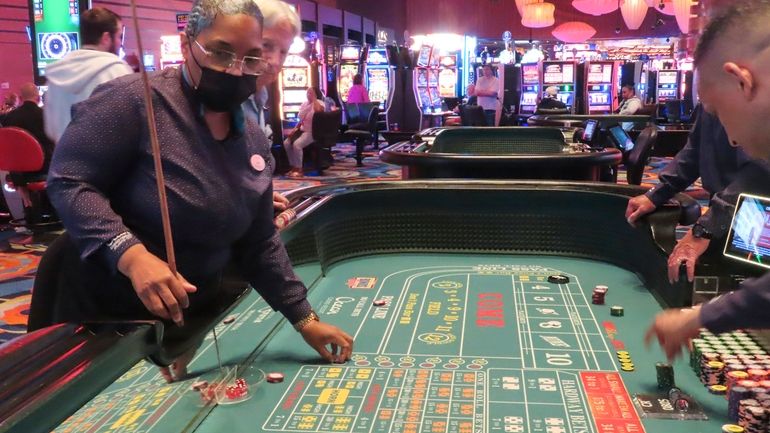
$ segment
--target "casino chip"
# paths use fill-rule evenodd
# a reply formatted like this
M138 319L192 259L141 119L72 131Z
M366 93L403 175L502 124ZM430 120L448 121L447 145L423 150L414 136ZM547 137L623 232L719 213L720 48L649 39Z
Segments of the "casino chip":
M742 427L738 425L732 424L726 424L722 426L722 433L744 433L745 429Z
M614 316L619 317L624 316L624 310L622 306L612 306L611 309L611 315Z
M568 277L563 275L552 275L548 277L548 282L555 284L566 284L570 281Z
M284 378L284 374L276 372L271 373L267 374L266 378L267 382L272 383L278 383L283 382Z
M379 300L374 300L373 303L374 306L384 306L388 303L386 301L382 299L377 299Z
M238 315L229 315L223 320L223 324L230 324L234 322L236 320L237 316Z

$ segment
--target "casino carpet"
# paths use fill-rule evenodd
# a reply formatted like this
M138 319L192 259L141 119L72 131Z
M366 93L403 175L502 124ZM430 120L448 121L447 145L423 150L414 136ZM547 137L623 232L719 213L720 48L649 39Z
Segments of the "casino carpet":
M28 244L17 240L25 238L11 230L0 231L0 344L9 340L25 332L32 286L35 273L44 245ZM305 177L294 179L278 176L274 181L275 191L285 192L300 188L329 184L338 184L352 181L369 180L397 180L401 178L401 171L399 167L383 163L377 157L377 150L369 149L363 153L365 157L363 167L357 167L354 158L355 146L347 144L338 144L333 150L334 164L320 176L307 172ZM657 183L658 173L669 160L662 158L654 158L644 172L643 186L650 187ZM699 200L704 204L708 197L698 181L687 193ZM625 183L625 171L621 170L618 183Z

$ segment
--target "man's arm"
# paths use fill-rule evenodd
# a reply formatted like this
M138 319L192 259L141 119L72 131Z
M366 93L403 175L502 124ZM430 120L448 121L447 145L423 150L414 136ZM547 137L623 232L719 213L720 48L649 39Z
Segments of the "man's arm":
M770 327L770 315L767 314L770 309L770 272L759 278L746 280L741 285L741 289L716 298L702 306L700 310L700 320L703 325L712 332L719 333L742 328L757 328L761 329Z

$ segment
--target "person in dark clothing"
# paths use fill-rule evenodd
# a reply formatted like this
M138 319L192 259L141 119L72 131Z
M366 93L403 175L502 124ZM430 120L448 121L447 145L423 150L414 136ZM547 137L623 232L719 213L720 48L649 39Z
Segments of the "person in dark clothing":
M543 110L566 109L567 105L558 99L558 90L555 86L551 86L545 89L545 94L543 98L539 103L537 107L538 110Z
M17 127L25 130L35 137L40 144L44 155L44 163L42 169L36 172L20 173L9 172L10 177L21 197L25 207L31 206L29 192L24 185L29 183L44 180L47 175L54 144L45 134L44 127L43 110L39 107L40 97L37 87L31 83L25 83L19 91L23 102L21 106L10 112L4 117L2 125L6 127Z
M696 121L685 146L663 170L659 177L660 183L645 193L629 200L625 216L633 226L641 217L648 214L668 201L676 194L685 190L700 177L703 187L710 194L710 203L708 212L702 215L690 231L679 242L671 255L669 273L673 280L678 280L680 263L686 263L689 278L693 279L695 264L699 257L706 252L710 244L717 245L726 238L735 203L740 192L740 185L745 184L745 179L728 189L738 178L739 172L743 178L758 177L763 180L769 173L766 164L752 160L742 150L731 145L724 128L717 117L703 110L702 104L695 109Z
M764 25L770 17L770 3L766 0L741 0L711 21L702 34L695 55L699 94L704 110L717 115L724 126L731 144L742 148L749 157L768 162L770 158L770 129L763 127L770 116L770 78L765 72L770 63L770 55L766 42L770 37L770 30ZM669 359L674 359L703 326L714 334L742 328L770 328L770 272L760 277L744 281L739 290L718 297L704 304L688 309L673 309L662 312L654 320L645 337L646 342L656 339ZM768 188L770 176L755 176L741 180L743 189Z
M309 344L327 361L345 362L351 355L353 339L340 329L320 320L307 300L307 288L293 272L290 259L273 223L272 177L274 166L269 143L258 123L244 115L241 105L256 89L257 76L266 68L262 57L262 14L253 0L195 0L181 43L185 63L178 69L169 68L149 75L158 127L178 272L173 274L165 258L164 240L141 76L130 74L99 86L88 100L74 106L73 119L57 144L48 179L49 196L81 257L63 271L71 296L57 295L56 321L160 318L169 322L169 332L185 333L185 319L207 309L221 295L224 270L235 266L241 279L249 282L274 310L280 311ZM168 381L185 375L194 347L162 373Z

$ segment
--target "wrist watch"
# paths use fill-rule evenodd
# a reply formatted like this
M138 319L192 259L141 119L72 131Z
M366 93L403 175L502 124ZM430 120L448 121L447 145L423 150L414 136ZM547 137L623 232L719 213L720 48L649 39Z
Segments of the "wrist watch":
M296 331L300 331L311 322L316 321L316 322L320 321L320 320L319 316L314 312L316 311L311 310L311 312L304 318L294 324L293 325Z
M709 240L712 239L713 235L709 230L700 223L693 224L692 233L693 237L701 239L705 239Z

